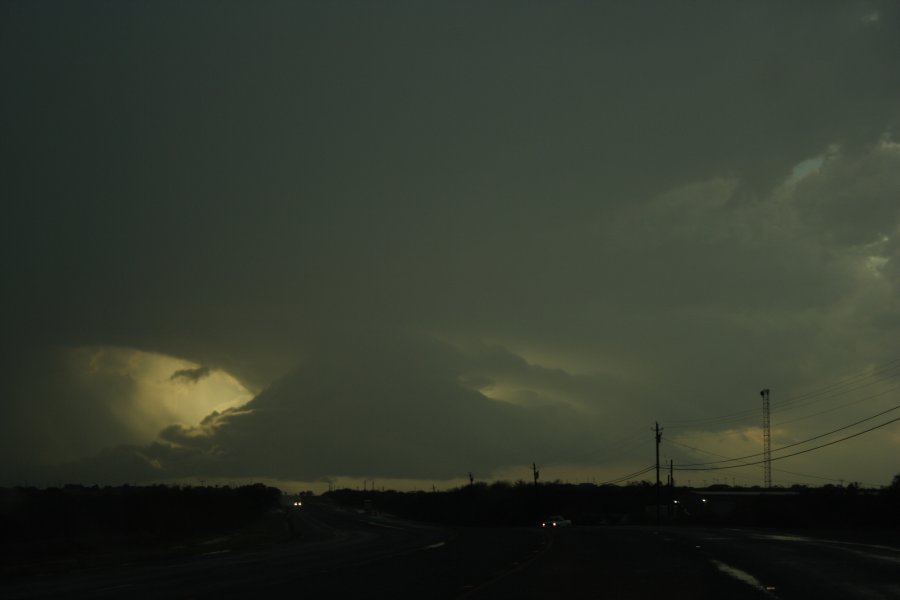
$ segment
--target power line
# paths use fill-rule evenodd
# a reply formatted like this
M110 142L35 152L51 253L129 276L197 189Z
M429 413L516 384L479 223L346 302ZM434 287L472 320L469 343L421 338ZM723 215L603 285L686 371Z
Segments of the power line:
M773 458L772 461L779 460L803 454L843 442L886 426L898 421L900 421L900 416L891 420L854 434L817 446L782 456ZM718 470L758 465L765 461L757 461L749 463L743 463L739 465L727 466L698 467L692 468L686 466L678 467L675 470L694 471L699 471Z
M841 479L824 477L822 476L792 471L778 468L771 469L776 472L783 473L815 479L838 482L842 481ZM731 460L736 460L723 455L699 448L687 445L670 439L669 442L689 449L695 451L700 452L721 458ZM753 466L751 465L746 465L742 463L734 468L745 466Z
M772 452L779 452L785 449L804 444L850 428L862 423L876 418L900 408L900 404L891 408L842 427L790 444L777 448ZM700 463L693 463L681 466L685 467L702 466L737 461L762 456L766 453L756 453L725 460L715 461L711 461ZM749 463L752 464L761 464L759 463Z
M773 404L772 411L777 412L797 409L824 400L819 398L813 402L803 402L822 396L832 398L873 385L891 378L900 377L900 357L865 371L838 380L832 383L810 391ZM667 427L674 428L719 424L740 421L758 413L758 409L746 409L722 415L677 421L667 423ZM879 379L854 387L848 387L870 378L875 378ZM883 392L863 398L860 402L882 394L887 392Z
M859 373L848 377L823 387L788 399L778 404L779 410L790 405L819 396L831 394L856 383L856 380L863 380L881 375L887 372L900 369L900 358L898 358L878 366L868 372ZM880 379L863 385L848 389L844 389L839 393L844 393L848 391L854 391L873 384L888 378L900 376L900 372L896 372Z
M639 471L614 479L598 483L597 485L603 485L614 484L622 482L647 473L654 470L657 467L653 464Z
M900 389L900 384L877 393L828 409L808 415L785 421L779 421L778 425L784 425L808 419L816 416L820 416L849 406L852 406L883 395L895 390Z

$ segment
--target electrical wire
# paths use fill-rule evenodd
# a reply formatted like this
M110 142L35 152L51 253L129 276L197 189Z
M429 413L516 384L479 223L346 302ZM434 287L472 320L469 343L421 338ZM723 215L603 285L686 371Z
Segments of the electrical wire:
M778 468L773 468L772 470L777 472L826 481L841 482L841 479L831 478L805 473L796 472ZM669 439L668 442L693 450L721 458L731 460L735 460L723 455L718 454L710 451L694 447ZM746 466L751 466L753 465L740 464L735 467Z
M785 449L804 444L850 428L865 422L879 417L890 412L900 409L900 404L893 407L845 426L796 442L775 449L771 452L779 452ZM710 465L743 460L764 455L764 451L752 454L725 460L715 461L711 461L700 463L693 463L681 466L688 467Z
M778 425L780 426L804 420L832 412L850 406L852 406L883 395L895 390L900 389L900 384L877 393L828 409L808 415L785 421L778 420Z
M891 424L900 420L900 416L891 420L862 431L818 446L777 457L772 458L770 462L776 461L806 453L837 444L881 428ZM729 466L693 467L684 466L674 467L674 470L685 471L703 471L718 470L758 465L768 461L763 460L759 461Z
M771 412L779 412L793 410L829 399L873 385L895 377L900 377L900 358L897 358L860 373L849 376L827 385L773 404ZM752 408L722 415L671 422L667 423L667 427L671 429L738 422L752 415L758 414L758 408ZM864 384L850 387L864 380L877 377L879 378ZM875 397L881 394L876 394L859 401Z
M900 358L878 365L870 371L856 374L843 379L818 389L789 398L776 404L780 409L799 402L824 395L832 394L840 390L840 394L849 391L854 391L886 379L900 376ZM880 379L848 390L842 389L854 384L859 380L863 380L889 372L892 371L898 371Z
M655 470L656 466L657 465L653 464L641 470L618 478L605 481L599 483L596 485L607 485L619 483L633 478L644 474L651 471Z

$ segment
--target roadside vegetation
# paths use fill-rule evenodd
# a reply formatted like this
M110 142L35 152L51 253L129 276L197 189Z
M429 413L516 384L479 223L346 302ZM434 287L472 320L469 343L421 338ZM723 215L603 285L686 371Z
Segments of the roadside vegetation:
M217 554L279 542L314 538L300 508L276 488L258 484L240 487L140 486L99 487L68 485L58 488L0 488L0 576L186 555ZM410 492L339 489L325 493L319 501L375 516L381 514L451 526L535 526L549 515L562 515L577 525L651 525L657 523L657 511L661 524L756 527L820 530L829 529L900 532L900 474L889 487L868 490L857 485L779 488L739 487L716 485L703 488L662 487L658 492L655 485L645 481L624 485L607 485L515 482L478 483L444 491Z
M59 488L0 488L0 558L4 572L18 571L29 566L55 564L60 567L118 562L133 557L169 556L182 553L211 553L255 540L284 536L284 520L279 509L281 490L259 484L239 487L135 486L108 487L69 485Z
M581 525L655 524L657 517L657 490L655 485L644 481L625 486L552 483L533 484L520 481L514 484L502 482L490 484L478 483L445 491L419 492L336 490L323 495L336 503L361 511L380 512L423 521L456 525L479 526L513 526L534 525L551 514L563 515ZM855 484L814 487L802 486L764 488L717 485L704 488L662 487L659 491L660 521L669 524L693 524L789 528L900 527L900 476L896 476L890 487L866 490Z

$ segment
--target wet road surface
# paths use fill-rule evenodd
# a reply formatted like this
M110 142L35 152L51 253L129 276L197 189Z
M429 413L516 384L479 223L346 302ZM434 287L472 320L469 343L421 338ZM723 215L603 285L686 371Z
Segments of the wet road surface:
M275 595L386 598L486 599L591 598L653 599L834 598L900 598L900 550L897 543L874 543L836 538L733 529L622 527L572 527L550 532L535 528L443 528L338 509L313 501L290 515L298 538L251 552L232 553L220 551L193 557L73 571L44 577L14 578L0 583L2 598L254 598Z

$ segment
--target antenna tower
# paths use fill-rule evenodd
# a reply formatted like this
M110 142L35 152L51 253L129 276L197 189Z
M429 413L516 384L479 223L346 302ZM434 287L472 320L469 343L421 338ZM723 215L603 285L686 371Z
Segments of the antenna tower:
M770 390L767 388L760 391L763 402L763 432L764 454L764 487L770 488L772 483L771 474L771 443L770 420Z

